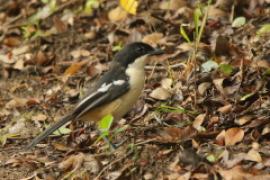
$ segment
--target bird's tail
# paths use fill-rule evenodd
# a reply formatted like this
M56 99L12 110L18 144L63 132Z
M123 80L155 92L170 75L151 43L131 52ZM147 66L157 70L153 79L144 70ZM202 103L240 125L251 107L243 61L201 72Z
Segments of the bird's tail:
M59 121L54 124L48 128L43 132L35 138L32 141L26 148L27 149L29 149L33 147L41 141L43 140L59 128L65 124L73 119L73 115L71 114L72 115L68 115L64 117Z

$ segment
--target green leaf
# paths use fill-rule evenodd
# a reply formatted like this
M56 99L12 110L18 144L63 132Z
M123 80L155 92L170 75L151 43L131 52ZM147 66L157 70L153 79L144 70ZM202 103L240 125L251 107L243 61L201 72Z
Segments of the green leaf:
M19 134L15 134L7 133L8 134L1 135L0 138L0 142L3 146L4 144L5 146L7 139L11 139L17 136L19 136Z
M237 28L241 27L242 26L246 23L246 18L244 17L239 17L235 18L232 24L232 27Z
M201 65L202 67L202 72L209 72L214 69L217 69L218 67L218 65L215 61L209 60L207 61Z
M216 162L217 158L216 160L216 157L212 154L208 155L206 158L209 162L213 163Z
M101 132L101 133L105 133L108 132L113 122L113 118L114 119L112 115L107 115L101 119L98 123L98 127Z
M266 71L264 73L264 75L269 76L270 74L270 68L266 69Z
M87 0L84 7L84 13L87 14L92 14L93 13L93 9L95 9L99 7L99 1L97 0Z
M54 130L53 135L61 135L70 134L71 132L72 131L68 128L64 126L61 127L55 131Z
M220 64L219 66L219 70L223 73L228 76L233 72L233 67L231 65L227 64Z
M182 27L184 26L180 26L180 34L189 44L191 42L190 38L188 36L184 28Z
M264 25L257 31L257 35L264 35L270 33L270 24L266 24Z
M117 52L121 50L123 47L122 43L118 43L118 44L113 46L112 49L113 52Z
M196 8L194 12L194 17L195 31L196 39L198 37L199 33L200 19L202 15L201 9L200 8Z

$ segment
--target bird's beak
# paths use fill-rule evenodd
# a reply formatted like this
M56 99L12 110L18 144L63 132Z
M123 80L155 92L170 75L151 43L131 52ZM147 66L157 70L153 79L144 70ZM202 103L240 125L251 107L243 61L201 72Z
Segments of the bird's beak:
M150 57L152 55L160 55L164 53L164 51L160 49L154 49L153 51L149 53Z

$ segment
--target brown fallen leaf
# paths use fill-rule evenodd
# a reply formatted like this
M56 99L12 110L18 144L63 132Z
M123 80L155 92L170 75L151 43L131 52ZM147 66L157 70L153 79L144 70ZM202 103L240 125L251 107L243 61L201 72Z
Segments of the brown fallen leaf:
M242 166L238 165L230 169L226 169L221 167L216 167L217 172L221 175L222 179L227 180L247 180L251 179L266 180L270 179L270 175L268 174L259 173L258 171L257 175L244 170Z
M82 61L74 63L67 68L64 73L64 80L68 79L68 78L78 72L84 65L88 63L88 61Z
M93 155L80 153L79 154L70 156L66 159L60 163L58 164L58 168L62 170L64 170L72 169L71 172L75 172L80 169L83 168L90 171L91 173L95 174L99 172L101 167L101 166L100 162L97 161ZM69 171L70 174L70 170Z
M257 162L259 163L262 162L262 158L260 154L257 150L253 149L251 149L251 151L250 149L246 155L245 160L247 160Z
M156 138L157 142L169 143L173 143L182 142L192 138L197 135L197 133L196 129L191 126L189 126L182 128L170 127L162 128L158 133L158 137Z
M192 124L195 129L200 132L201 130L202 132L203 127L201 126L203 123L205 119L206 115L206 113L202 114L201 114L197 116L193 122L193 124Z
M240 117L236 119L235 118L235 123L241 126L242 125L243 125L251 121L252 120L252 116L246 115L241 117Z
M9 109L21 107L25 106L27 102L27 99L25 98L14 97L13 99L6 103L6 105L5 105L7 109Z
M19 37L7 37L3 40L3 44L6 44L4 45L12 47L19 46L21 43L21 39L20 41Z
M155 89L150 93L150 97L154 98L155 99L162 100L166 100L171 97L172 93L171 94L172 90L172 86L171 88L173 82L172 79L166 78L161 81L161 86Z
M198 91L200 95L204 95L209 88L211 87L211 83L207 82L202 82L204 83L199 84L198 89Z
M120 7L119 6L109 11L108 16L109 20L113 22L117 22L122 21L126 19L128 15L128 13Z
M225 136L226 132L227 131L223 130L216 136L216 143L219 145L223 146L225 143Z
M223 114L224 114L228 113L232 111L232 104L228 104L224 106L219 108L218 109L217 111Z
M33 115L31 119L34 121L45 121L47 118L47 116L41 113L38 114L37 113L34 117Z
M155 32L150 34L149 34L143 37L142 41L153 46L154 47L156 47L159 43L163 37L163 34L161 33Z
M225 136L225 145L228 146L235 145L237 143L242 141L244 137L244 130L243 130L240 128L231 128L227 130L226 129Z

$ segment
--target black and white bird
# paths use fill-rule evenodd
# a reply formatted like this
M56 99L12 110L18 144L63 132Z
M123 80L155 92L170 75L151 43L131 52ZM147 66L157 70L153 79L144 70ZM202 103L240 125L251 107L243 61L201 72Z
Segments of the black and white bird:
M131 109L138 99L144 87L145 79L145 75L144 66L147 58L152 55L158 55L163 53L161 49L156 49L146 43L136 42L127 45L120 51L115 56L107 72L100 78L92 89L90 89L86 96L81 99L74 109L74 110L47 129L34 139L28 146L29 149L34 146L51 134L56 130L71 120L81 120L85 122L96 122L100 120L106 115L111 114L116 122L120 119Z

